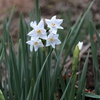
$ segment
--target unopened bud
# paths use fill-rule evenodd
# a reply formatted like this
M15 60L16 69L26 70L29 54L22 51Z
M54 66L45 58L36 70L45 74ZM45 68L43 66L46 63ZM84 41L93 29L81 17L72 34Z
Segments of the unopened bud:
M83 43L84 42L79 42L76 46L73 53L72 66L72 74L75 74L75 72L79 63L79 58L80 50L82 49Z
M0 100L5 100L3 94L1 90L0 91Z

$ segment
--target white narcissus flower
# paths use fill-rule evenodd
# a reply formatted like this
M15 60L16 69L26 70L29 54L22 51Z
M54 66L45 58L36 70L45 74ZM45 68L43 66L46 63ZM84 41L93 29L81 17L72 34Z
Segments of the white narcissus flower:
M34 37L44 39L46 40L47 38L47 34L45 29L44 28L44 23L42 19L37 26L35 21L34 23L32 22L30 23L31 27L35 28L34 29L28 33L28 35Z
M33 23L33 20L30 24L30 25L33 29L37 26L37 22L35 20Z
M33 20L30 24L30 26L34 29L28 33L29 37L31 33L32 34L35 32L33 31L36 26L37 26L37 22L35 20L33 23Z
M46 19L46 22L49 28L50 28L50 32L53 32L55 35L57 33L57 29L64 29L62 28L64 27L60 26L63 21L63 19L56 19L56 15L54 16L50 19Z
M77 45L78 45L80 51L82 48L83 44L84 43L79 41Z
M39 47L44 47L44 46L41 40L37 38L31 37L31 40L26 42L26 43L30 45L30 50L32 53L33 50L33 46L34 48L34 50L37 51Z
M57 45L61 43L61 42L58 38L59 35L57 34L50 33L48 36L47 40L46 41L46 46L50 46L51 45L54 49L56 44Z

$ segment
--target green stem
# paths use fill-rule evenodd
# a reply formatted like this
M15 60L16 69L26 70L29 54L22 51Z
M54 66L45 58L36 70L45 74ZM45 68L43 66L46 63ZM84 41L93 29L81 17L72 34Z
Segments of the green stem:
M36 10L36 18L37 24L40 20L40 11L39 4L39 0L35 0Z

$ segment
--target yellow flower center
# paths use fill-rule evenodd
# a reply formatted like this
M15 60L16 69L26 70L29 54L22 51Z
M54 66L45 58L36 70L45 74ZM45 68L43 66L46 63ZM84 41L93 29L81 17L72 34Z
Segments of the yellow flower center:
M55 40L52 38L49 39L51 42Z
M37 33L40 34L41 32L41 30L37 30Z
M57 24L54 23L52 23L52 27L53 27Z
M34 42L34 45L38 45L38 42Z

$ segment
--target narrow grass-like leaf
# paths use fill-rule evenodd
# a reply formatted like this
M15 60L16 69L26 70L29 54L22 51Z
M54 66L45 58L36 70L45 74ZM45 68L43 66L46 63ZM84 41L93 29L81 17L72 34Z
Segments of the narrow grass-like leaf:
M57 75L58 74L59 76L63 68L63 64L62 63L62 68L61 68L59 72L58 70L59 66L59 62L63 51L64 49L64 45L65 47L67 40L68 42L70 35L71 37L73 30L74 32L74 29L77 25L79 21L81 16L79 16L78 20L76 22L75 26L69 30L69 31L65 38L60 51L59 54L59 55L56 62L57 62L55 68L53 78L52 84L51 93L52 94L55 88L54 88L56 83Z
M6 28L7 24L7 21L5 17L3 20L3 41L6 43L8 35L7 32L7 26Z
M66 36L66 37L63 43L64 45L63 46L63 50L66 43L67 43L72 35L78 24L80 20L81 16L81 14L76 21L73 27L71 28ZM65 62L64 60L61 68L59 74L59 76L64 66L64 62ZM60 51L61 51L61 50L60 49ZM65 58L64 59L65 61Z
M15 6L13 6L10 16L10 17L7 24L7 29L9 30L12 19L12 18L14 14L14 12Z
M79 82L79 85L76 97L76 100L80 100L81 99L81 95L84 88L86 75L87 67L88 63L89 51L87 57L88 58L86 58L82 72L81 78Z
M9 100L7 96L7 86L6 79L3 83L4 87L4 96L6 100Z
M100 95L95 94L93 93L89 93L85 92L85 96L88 97L99 99L100 99Z
M2 74L1 67L0 68L0 88L2 91L2 75L1 72ZM0 55L0 66L1 66L2 61L4 53L4 49L2 49L2 51Z
M8 81L8 86L9 90L8 95L9 93L9 99L12 100L13 100L13 96L11 84L9 78Z
M29 58L29 54L28 45L26 44L27 38L26 39L28 31L28 27L26 22L23 17L21 13L20 20L20 38L22 42L21 41L22 45L22 58L23 62L22 60L23 64L23 68L24 67L22 71L23 71L22 74L22 76L24 72L24 76L26 80L25 85L25 92L24 90L25 94L25 99L27 95L30 87L29 88L30 84L29 71L29 64L28 66Z
M69 86L72 79L72 76L69 80L69 81L61 97L60 100L63 100L65 96Z
M64 91L66 87L65 79L63 79L62 75L60 75L60 77L59 77L59 84L58 84L58 87L59 87L59 84L61 85L60 90L62 91L62 94ZM68 98L67 95L65 97L66 97L66 99ZM59 89L59 88L58 89ZM59 90L58 90L59 91Z
M82 100L85 100L85 92L86 82L83 89Z
M10 46L10 53L12 62L14 69L14 75L16 82L16 89L18 98L20 98L20 93L21 95L20 91L21 93L20 88L19 75L18 68L17 70L17 65L15 53L13 49L11 43Z
M20 38L18 45L18 53L17 64L19 73L20 79L21 77L21 73L22 61L22 49L21 44L21 40Z
M36 18L37 24L40 20L40 11L39 4L39 0L35 0L36 12Z
M61 89L63 93L64 92L66 85L64 80L62 76L63 75L60 75L59 82L59 84L61 85Z
M99 44L100 47L100 37L97 30L96 29L96 28L93 22L91 22L92 26L94 30L95 35L96 33L97 40Z
M52 93L54 92L55 88L56 84L55 86L57 80L57 76L59 73L58 74L59 70L58 72L59 64L59 63L63 50L65 45L68 37L68 35L66 35L65 39L62 45L61 50L60 49L59 55L57 59L55 68L54 73L52 77L52 84L51 91L51 95L53 95ZM70 30L68 34L70 34L71 30ZM51 97L52 97L53 96L51 96Z
M68 49L65 56L64 61L63 61L63 66L65 64L66 59L68 55L71 50L80 32L80 30L83 24L84 20L94 2L93 0L92 2L84 14L80 21L79 24L76 29L74 30L75 31L74 35L75 34L70 44L69 48ZM75 31L76 30L76 31Z
M76 77L78 77L74 75L72 79L70 89L69 93L67 92L68 93L68 97L69 99L67 100L74 100L75 96L75 89Z
M96 93L99 93L98 87L99 85L98 84L99 80L98 79L99 73L98 69L99 71L98 59L97 54L97 50L96 43L93 41L94 39L93 40L94 30L90 21L89 26L89 31L91 44L92 54L93 63L94 67L93 65L94 69L94 73L95 79L95 87Z
M43 70L48 59L52 52L52 49L46 58L42 66L38 76L36 82L34 86L33 95L33 99L35 99L36 91L36 90L38 87L42 74Z
M4 49L2 49L2 51L0 55L0 65L1 65L4 53Z
M30 12L30 23L33 19L34 13L33 8Z
M32 88L31 86L27 97L26 100L30 100L30 99L32 95Z

